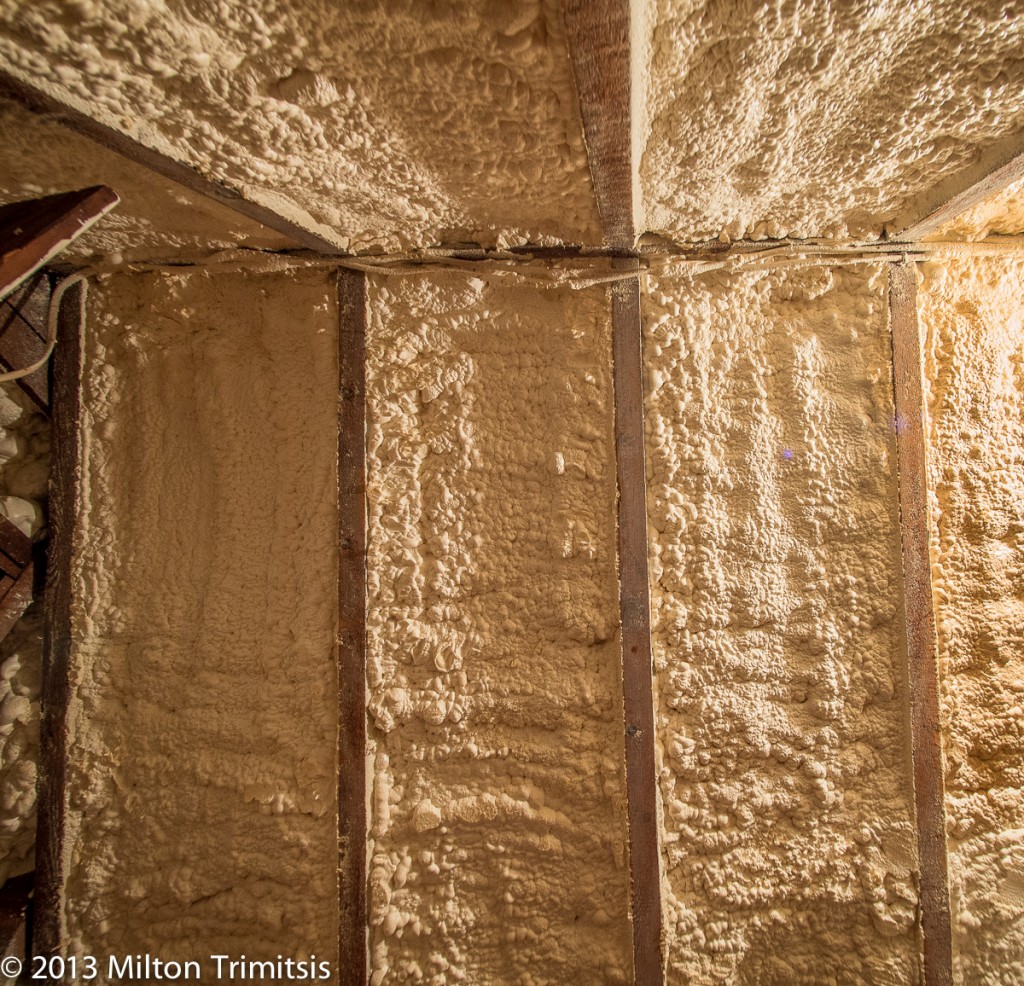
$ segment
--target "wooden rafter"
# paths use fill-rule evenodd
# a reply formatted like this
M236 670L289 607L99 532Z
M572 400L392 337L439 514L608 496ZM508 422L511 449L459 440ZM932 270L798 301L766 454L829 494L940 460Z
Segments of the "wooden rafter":
M116 205L119 200L117 194L107 186L96 186L85 189L0 206L0 298L4 298Z
M338 678L339 714L338 783L339 836L339 897L340 903L339 958L340 982L345 986L364 986L367 980L366 813L366 513L365 384L366 276L361 272L341 270L338 277L339 335L339 631Z
M924 986L952 986L951 923L947 867L946 828L935 620L932 593L925 431L925 412L922 381L922 351L916 302L916 272L913 264L890 266L889 298L893 356L901 535L903 563L906 640L910 693L913 770L919 855L921 920L924 950Z
M562 9L579 100L590 169L607 247L623 252L633 251L635 235L631 127L630 22L629 0L563 0Z
M193 168L148 147L123 133L61 103L50 96L7 73L0 71L0 97L14 100L36 114L48 117L72 130L89 138L126 158L277 232L289 237L303 247L326 254L342 254L342 250L330 241L279 215L268 208L244 197L241 192L223 183L209 179Z
M933 204L924 216L899 232L894 239L908 242L923 239L986 199L997 194L1024 177L1024 137L1017 135L988 155L985 163L940 184L933 193L933 199L941 204Z
M81 328L85 290L80 283L71 287L63 296L58 327L58 341L53 362L53 398L51 472L49 506L50 539L47 564L46 607L40 717L40 749L33 946L36 955L59 955L63 937L62 918L66 757L67 745L66 720L70 683L73 538L80 481L79 430L80 426Z

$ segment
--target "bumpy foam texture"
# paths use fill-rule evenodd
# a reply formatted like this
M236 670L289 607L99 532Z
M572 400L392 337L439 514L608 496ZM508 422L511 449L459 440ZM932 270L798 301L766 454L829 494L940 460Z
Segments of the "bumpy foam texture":
M196 273L114 276L91 289L82 398L82 471L71 583L74 587L64 911L70 951L95 955L141 953L182 960L224 952L264 959L316 950L326 960L337 959L336 671L337 569L337 314L331 278L319 272L255 277Z
M1024 886L1024 558L1024 301L1024 262L1005 259L972 259L926 265L919 305L926 338L929 426L929 474L933 491L933 579L942 685L947 811L956 978L962 986L1007 986L1024 981L1024 929L1020 920Z
M368 674L372 771L370 867L372 983L624 983L631 979L623 765L623 727L616 571L615 492L609 301L605 289L535 288L453 274L372 280L367 348L369 528Z
M647 0L652 55L647 87L647 135L641 173L647 228L683 241L708 237L875 236L887 222L899 227L917 218L915 200L945 178L973 165L984 147L1024 128L1024 92L1019 84L1024 46L1024 7L995 0L968 4L943 0L914 5L897 0L864 0L839 4L746 0L728 4L701 0Z
M818 986L822 983L912 984L918 979L914 836L908 751L906 662L901 649L899 539L884 267L752 273L651 277L644 301L653 633L665 886L663 907L669 954L669 984L755 986Z
M469 0L440 4L414 0L274 0L256 6L247 0L203 0L186 4L107 0L1 0L0 52L17 75L151 146L245 191L247 195L348 249L399 248L443 242L600 242L598 218L589 176L578 108L557 0Z
M61 253L60 260L77 262L197 259L216 251L234 247L277 250L295 247L295 242L144 168L51 120L35 115L14 103L0 100L0 129L5 137L0 144L0 204L101 184L110 185L122 199L113 211Z
M36 788L39 741L39 688L42 657L43 613L38 601L12 629L0 646L0 827L0 885L12 876L31 871L35 864ZM49 457L49 422L14 384L6 384L0 394L0 511L31 537L43 536Z
M1005 235L1018 235L1024 232L1024 177L1006 187L1003 191L989 197L944 225L928 238L934 240L980 240L992 234Z

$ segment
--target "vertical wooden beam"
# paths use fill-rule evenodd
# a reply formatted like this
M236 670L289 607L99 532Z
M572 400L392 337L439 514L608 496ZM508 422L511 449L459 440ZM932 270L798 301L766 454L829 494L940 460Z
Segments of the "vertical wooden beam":
M647 532L642 340L639 276L615 283L611 289L613 343L621 635L622 639L626 777L630 859L634 982L639 986L661 986L663 979L660 858L654 734L653 684ZM631 110L630 0L561 0L583 123L589 162L607 247L623 254L633 253L635 242ZM638 260L626 257L612 262L615 269L639 272Z
M922 346L918 325L915 266L911 263L890 267L889 298L893 356L901 534L903 562L907 656L909 668L913 770L919 855L921 920L924 952L924 986L952 986L951 924L947 866L944 790L935 623L931 580L930 535L926 466L925 413L922 380Z
M639 986L660 986L664 977L661 943L661 899L654 733L653 685L647 535L645 446L639 279L635 278L615 283L611 289L614 372L615 422L618 493L618 537L627 795L631 876L631 902L635 984ZM615 263L618 268L638 270L638 261L624 259Z
M338 274L339 340L339 641L338 653L339 745L338 753L339 871L340 926L339 931L339 982L345 986L365 986L367 975L366 841L367 837L366 778L366 539L365 387L366 277L360 272L341 269Z
M81 329L84 316L84 285L76 284L65 293L59 315L58 340L53 362L51 471L49 497L50 544L48 554L41 701L40 747L33 948L36 955L60 955L64 934L63 901L66 755L66 720L70 685L73 542L80 480L79 430L81 409L80 384L82 373Z
M563 0L562 8L582 117L589 164L607 247L627 253L634 248L633 181L631 130L630 13L628 0Z

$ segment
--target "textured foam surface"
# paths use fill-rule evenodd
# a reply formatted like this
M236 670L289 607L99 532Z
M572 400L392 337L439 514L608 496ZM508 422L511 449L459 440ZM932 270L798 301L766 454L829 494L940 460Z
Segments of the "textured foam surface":
M973 259L926 266L919 306L926 342L929 424L929 471L933 494L933 576L942 687L948 830L956 980L965 986L1009 986L1024 981L1024 800L1020 791L1024 785L1024 485L1024 263L1006 259Z
M603 287L584 292L509 285L499 280L440 274L372 281L367 367L370 528L368 625L372 771L370 867L372 983L625 983L631 978L623 766L623 728L617 592L609 298Z
M707 237L874 236L888 223L900 226L919 217L915 199L946 178L973 165L986 145L1024 129L1024 92L1020 87L1024 25L1021 6L988 0L967 5L950 0L793 4L781 1L716 3L705 0L646 0L651 56L646 88L648 133L640 169L648 229L685 241Z
M337 315L331 278L321 273L255 277L198 273L114 276L91 289L82 400L82 473L71 582L74 586L64 910L70 951L95 955L147 953L167 959L202 959L215 952L243 953L254 959L316 951L326 960L337 960L336 635L337 605Z
M244 0L157 3L42 0L3 0L0 4L0 52L16 73L106 123L234 188L346 248L392 248L443 242L600 242L597 214L584 151L580 118L557 0L462 0L441 4L412 0L274 0L257 6Z
M62 262L79 262L195 259L221 249L240 247L275 250L296 247L291 240L150 171L51 120L33 114L14 103L0 99L0 129L5 137L0 144L0 204L101 184L112 186L121 199L116 208L59 255Z
M979 240L993 234L1002 235L1018 235L1024 232L1024 177L1006 187L1003 191L987 198L938 229L929 239L940 240Z
M802 270L797 272L652 276L644 301L652 606L665 888L663 911L669 949L669 984L771 986L918 983L914 834L908 754L906 665L901 650L899 542L884 267Z

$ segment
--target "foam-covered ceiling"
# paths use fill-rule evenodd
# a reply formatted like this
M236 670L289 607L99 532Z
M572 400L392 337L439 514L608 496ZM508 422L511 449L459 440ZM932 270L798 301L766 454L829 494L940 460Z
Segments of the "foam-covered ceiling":
M683 241L714 237L870 237L918 218L924 210L918 200L943 180L976 164L990 146L1024 129L1024 6L1021 2L932 0L864 0L832 3L809 0L646 0L646 37L650 46L649 77L645 82L647 140L642 152L641 177L647 229Z
M0 98L0 204L100 184L113 186L121 198L116 208L62 252L61 259L81 263L104 260L195 260L224 249L236 247L265 250L279 250L297 247L293 241L228 208L160 176L45 117L36 115L15 103Z
M0 54L14 75L152 147L194 167L347 249L393 249L434 243L600 242L599 223L588 170L579 109L557 0L350 0L267 0L259 5L246 0L0 0Z
M560 0L265 0L0 0L0 57L7 73L221 183L344 249L375 252L472 242L484 245L601 245L600 227ZM630 0L634 21L635 155L640 212L635 227L676 241L776 237L869 238L904 228L935 207L937 190L965 183L1024 133L1024 1L957 3L952 0Z

